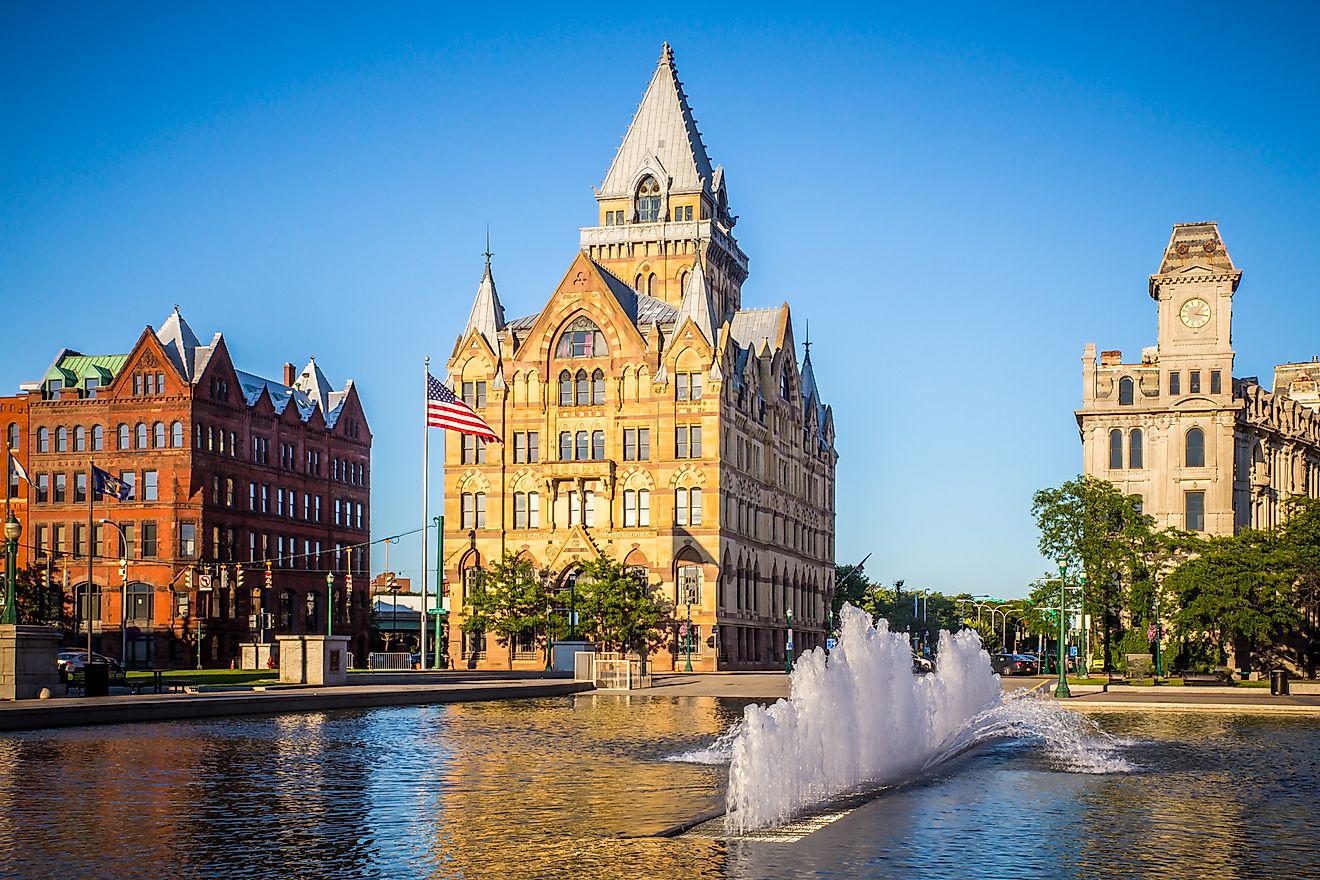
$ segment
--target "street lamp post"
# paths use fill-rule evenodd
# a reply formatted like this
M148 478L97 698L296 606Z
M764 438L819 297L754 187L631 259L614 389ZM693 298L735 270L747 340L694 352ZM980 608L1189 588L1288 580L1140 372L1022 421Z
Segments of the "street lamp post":
M1060 574L1059 635L1058 654L1058 681L1054 694L1055 698L1070 698L1071 694L1066 679L1065 656L1065 624L1066 604L1065 600L1066 588L1066 574L1068 566L1068 561L1061 558L1058 562Z
M333 614L333 602L334 572L328 572L326 576L326 637L332 636Z
M121 653L120 662L127 665L127 566L129 555L129 546L124 529L116 523L106 518L102 518L98 521L103 525L108 525L116 529L120 535L122 552L120 560L121 576Z
M786 660L786 673L792 673L793 669L793 642L792 613L791 608L786 609L787 625Z
M6 545L6 571L5 604L2 621L6 625L16 625L18 621L16 602L16 564L17 544L22 532L21 524L11 511L7 511L4 527L4 534ZM7 473L5 479L8 486L9 478Z
M686 658L684 671L689 673L693 671L691 659L692 647L692 625L691 606L693 598L690 587L685 589L685 595L686 613L687 619L685 627L685 638Z

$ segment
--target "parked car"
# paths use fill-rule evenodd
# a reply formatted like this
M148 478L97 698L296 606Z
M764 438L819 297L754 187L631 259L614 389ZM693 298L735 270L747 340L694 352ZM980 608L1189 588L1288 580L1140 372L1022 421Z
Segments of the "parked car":
M57 670L63 675L67 676L82 669L86 662L87 650L67 650L60 653L57 658ZM117 676L123 673L122 666L116 659L93 653L92 657L94 661L108 664L111 674Z
M928 659L914 653L912 656L913 668L913 673L924 674L929 673L933 671L933 663Z
M991 663L993 670L1001 675L1033 675L1037 673L1038 665L1034 658L1020 654L1013 654L1002 653L991 656Z

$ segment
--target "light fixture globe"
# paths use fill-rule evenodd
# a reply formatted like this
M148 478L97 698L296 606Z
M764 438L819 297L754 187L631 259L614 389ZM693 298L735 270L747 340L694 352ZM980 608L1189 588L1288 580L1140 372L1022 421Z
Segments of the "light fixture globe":
M11 512L6 519L4 527L4 536L7 541L17 541L22 533L22 528L21 524Z

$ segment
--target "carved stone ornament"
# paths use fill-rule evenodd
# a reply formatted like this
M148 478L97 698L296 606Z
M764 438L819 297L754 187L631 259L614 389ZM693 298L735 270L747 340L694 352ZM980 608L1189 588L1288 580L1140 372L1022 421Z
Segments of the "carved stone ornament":
M146 351L139 360L139 365L143 367L155 368L155 367L159 366L159 362L154 353L150 351Z

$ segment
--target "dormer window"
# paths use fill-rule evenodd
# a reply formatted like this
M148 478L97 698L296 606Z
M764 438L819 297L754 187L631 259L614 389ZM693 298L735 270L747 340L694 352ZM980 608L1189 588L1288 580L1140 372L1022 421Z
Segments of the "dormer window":
M1123 377L1119 383L1119 405L1133 405L1134 399L1134 385L1133 380L1129 377Z
M659 220L660 210L660 186L654 177L648 175L640 183L637 190L636 205L638 222L654 222Z

